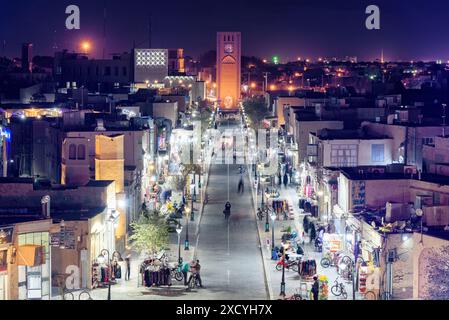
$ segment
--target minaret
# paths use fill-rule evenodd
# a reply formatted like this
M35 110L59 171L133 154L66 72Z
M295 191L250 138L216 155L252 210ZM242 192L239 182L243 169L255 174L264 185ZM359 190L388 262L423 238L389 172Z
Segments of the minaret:
M384 60L384 51L382 48L381 53L381 62L383 65L385 61Z

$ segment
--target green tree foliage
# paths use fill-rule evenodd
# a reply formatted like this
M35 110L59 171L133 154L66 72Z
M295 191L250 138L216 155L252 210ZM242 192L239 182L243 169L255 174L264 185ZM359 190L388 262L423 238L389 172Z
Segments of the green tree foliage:
M132 243L132 247L138 252L152 254L160 251L168 245L169 237L168 227L164 219L157 214L157 212L149 213L144 212L139 221L131 224L133 232L129 239Z
M257 96L255 97L249 98L244 101L243 104L245 111L252 123L255 128L260 128L264 119L270 115L268 111L267 105L264 96Z

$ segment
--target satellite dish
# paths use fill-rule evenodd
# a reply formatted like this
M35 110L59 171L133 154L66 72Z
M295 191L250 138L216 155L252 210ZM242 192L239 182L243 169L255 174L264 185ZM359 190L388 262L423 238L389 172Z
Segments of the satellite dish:
M416 212L415 212L418 217L422 217L423 215L423 210L421 209L416 209Z

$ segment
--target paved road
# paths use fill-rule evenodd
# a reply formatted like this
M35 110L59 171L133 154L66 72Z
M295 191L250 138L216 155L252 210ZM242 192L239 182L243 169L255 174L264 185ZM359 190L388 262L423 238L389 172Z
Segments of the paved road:
M222 155L217 154L217 159L211 167L208 187L209 203L205 207L200 227L198 240L192 234L190 240L193 248L197 245L196 255L201 263L204 289L198 289L191 292L186 292L185 287L180 284L176 284L172 287L150 288L136 287L137 279L134 274L132 281L112 287L112 300L119 300L265 300L269 299L264 273L262 256L258 236L256 220L254 214L249 177L247 173L243 175L245 186L245 194L238 194L237 189L240 178L238 165L226 165ZM232 213L229 223L224 218L223 212L225 203L228 199L228 185L229 187L229 198L232 205ZM92 295L95 300L106 300L107 289L98 289L93 291ZM237 128L235 123L231 126L226 125L220 129ZM221 149L221 142L216 148L216 153ZM187 255L183 250L183 256ZM232 158L232 148L230 152Z
M253 299L268 299L263 268L263 264L257 230L257 226L254 215L248 174L244 174L245 190L244 194L238 194L237 189L240 178L238 165L215 164L211 167L208 190L209 203L205 208L203 218L201 222L197 255L203 267L202 274L205 289L198 290L197 294L199 299L217 299L230 300ZM232 213L229 223L224 219L223 210L228 197L228 187L230 201L232 205Z

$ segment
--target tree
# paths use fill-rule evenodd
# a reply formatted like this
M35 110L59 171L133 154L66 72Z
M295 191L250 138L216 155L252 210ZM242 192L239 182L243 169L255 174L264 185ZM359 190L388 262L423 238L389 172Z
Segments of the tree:
M167 225L164 219L159 216L157 212L149 213L145 211L138 222L131 223L131 227L133 232L129 239L132 243L132 247L138 252L152 254L158 252L167 246L169 241L169 234Z
M264 96L256 96L258 97L249 98L244 101L243 104L245 111L255 128L259 128L262 126L262 122L266 117L270 115L268 111L267 105Z
M427 277L427 291L428 299L435 300L449 300L449 279L447 276L449 272L449 246L445 246L440 248L432 248L427 256L428 258L428 262L426 267Z

